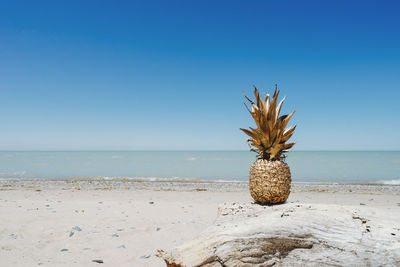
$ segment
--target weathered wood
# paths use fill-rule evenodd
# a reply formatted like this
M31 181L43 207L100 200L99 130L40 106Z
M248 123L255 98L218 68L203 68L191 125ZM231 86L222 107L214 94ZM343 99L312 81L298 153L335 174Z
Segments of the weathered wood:
M284 204L273 206L262 206L254 204L245 204L229 203L220 206L217 219L214 224L204 231L201 236L183 245L169 251L158 250L158 255L164 259L168 266L178 267L189 266L205 266L209 267L234 266L297 266L301 265L312 266L400 266L400 244L398 219L396 215L386 218L379 210L366 207L358 207L331 205ZM396 230L399 235L392 235Z

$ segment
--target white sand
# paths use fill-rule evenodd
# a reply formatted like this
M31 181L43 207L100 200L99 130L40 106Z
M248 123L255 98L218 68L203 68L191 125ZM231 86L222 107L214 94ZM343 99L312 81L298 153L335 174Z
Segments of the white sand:
M195 237L215 220L218 204L226 202L251 203L245 183L237 184L214 184L128 183L123 181L111 182L36 182L32 181L14 182L0 181L0 266L165 266L162 260L153 255L158 248L169 249ZM400 237L400 186L318 185L295 185L288 202L348 205L356 210L362 206L364 210L370 207L372 212L378 207L382 215L399 216L399 225L392 233ZM96 259L103 260L103 265L91 261Z

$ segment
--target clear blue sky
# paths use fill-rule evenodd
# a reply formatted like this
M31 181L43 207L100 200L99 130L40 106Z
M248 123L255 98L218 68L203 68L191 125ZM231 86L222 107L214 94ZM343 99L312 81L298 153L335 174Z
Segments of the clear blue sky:
M365 1L73 1L1 1L0 9L0 150L129 150L186 149L247 150L246 137L238 129L252 125L251 119L243 105L244 99L241 91L251 94L253 84L269 90L278 82L282 96L287 96L284 112L297 109L292 123L298 125L294 138L296 150L400 150L400 5L398 1Z

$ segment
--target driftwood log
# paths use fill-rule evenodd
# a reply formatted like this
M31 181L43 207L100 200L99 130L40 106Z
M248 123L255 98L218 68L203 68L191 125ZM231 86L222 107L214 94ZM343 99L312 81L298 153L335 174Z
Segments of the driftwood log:
M164 259L168 266L180 267L205 266L209 267L234 266L400 266L400 218L394 214L388 216L379 210L366 207L327 205L311 205L291 203L273 206L262 206L255 204L247 204L227 203L219 207L217 219L214 224L204 231L201 236L187 243L168 251L158 250L158 256Z

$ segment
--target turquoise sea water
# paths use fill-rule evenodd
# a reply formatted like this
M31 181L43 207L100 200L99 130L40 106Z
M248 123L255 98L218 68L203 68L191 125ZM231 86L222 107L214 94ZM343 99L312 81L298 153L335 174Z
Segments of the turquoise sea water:
M249 167L256 158L254 153L243 151L92 151L28 152L18 152L2 151L0 155L0 179L60 179L79 176L100 176L109 179L113 177L128 177L134 179L150 179L155 180L159 179L174 180L196 179L217 180L247 180ZM391 184L400 184L400 151L373 152L339 151L296 151L288 153L286 162L291 166L293 182L367 182Z

